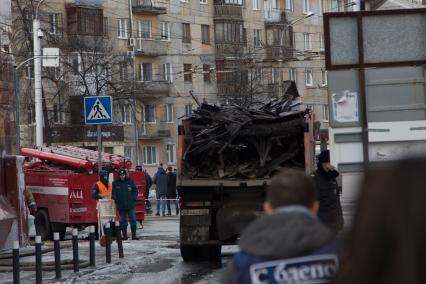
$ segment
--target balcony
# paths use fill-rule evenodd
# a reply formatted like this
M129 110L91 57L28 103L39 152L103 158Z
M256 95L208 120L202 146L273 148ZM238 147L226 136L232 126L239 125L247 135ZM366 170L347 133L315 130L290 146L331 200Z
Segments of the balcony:
M148 81L146 82L142 81L138 81L134 83L136 84L136 89L135 91L137 96L144 97L151 96L155 97L168 96L170 92L172 83L167 81Z
M266 49L266 58L267 60L280 61L287 61L292 59L293 57L293 53L292 48L291 48L287 46L267 46Z
M246 45L246 43L217 43L216 45L215 43L216 52L216 56L219 58L231 57L236 58L241 57L244 53L244 48Z
M243 20L242 13L242 6L236 5L229 5L223 4L225 5L214 5L214 19L217 20Z
M167 55L167 51L170 44L169 42L165 41L136 38L135 41L135 55L138 56L149 56L153 57L158 56L162 56Z
M157 15L164 14L168 13L166 7L161 7L156 4L153 0L133 0L132 3L132 9L133 13L150 14Z
M269 9L264 12L265 24L266 27L283 26L287 24L286 17L286 13L281 11L277 9Z
M143 127L138 130L138 138L141 140L156 140L164 138L170 138L171 136L171 132L166 123L162 122L158 123L146 123ZM173 124L169 124L173 126L175 125Z

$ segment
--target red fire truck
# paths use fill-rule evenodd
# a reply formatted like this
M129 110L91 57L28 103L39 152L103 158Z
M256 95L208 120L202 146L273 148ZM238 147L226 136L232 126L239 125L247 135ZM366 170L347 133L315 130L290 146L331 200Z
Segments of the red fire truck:
M91 225L97 226L98 220L95 200L91 197L92 187L98 179L98 152L71 146L57 146L53 147L44 147L36 149L22 148L20 153L24 156L38 159L25 163L25 186L32 191L38 208L35 218L36 233L44 239L52 238L53 232L60 232L61 238L65 235L66 227L69 226L82 228ZM110 181L116 177L117 169L126 168L139 190L138 199L136 203L136 217L139 222L144 221L144 190L145 186L144 173L140 171L131 170L132 163L121 156L102 153L102 168L110 172Z

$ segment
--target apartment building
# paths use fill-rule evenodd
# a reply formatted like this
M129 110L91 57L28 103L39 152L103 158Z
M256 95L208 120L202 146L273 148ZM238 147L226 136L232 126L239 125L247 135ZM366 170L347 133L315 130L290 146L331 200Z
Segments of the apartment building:
M356 9L352 2L345 0L135 0L130 2L117 0L46 0L40 7L40 17L45 35L42 45L48 47L58 46L61 50L61 68L43 68L44 122L45 142L49 144L63 143L92 148L96 148L96 133L94 127L84 125L82 100L84 96L107 94L114 96L114 123L102 127L103 151L124 155L154 171L159 163L176 166L177 126L186 115L190 115L198 102L247 104L276 97L283 93L283 81L290 79L296 82L304 104L313 108L323 128L328 128L327 87L327 75L324 65L324 45L322 13ZM20 91L22 96L21 115L21 144L28 147L34 145L34 116L32 66L21 72ZM14 8L14 21L29 26L14 33L31 42L31 21L34 14L33 6L29 6L28 10ZM15 41L14 49L26 49L29 58L32 52L30 46ZM15 59L23 62L23 56Z

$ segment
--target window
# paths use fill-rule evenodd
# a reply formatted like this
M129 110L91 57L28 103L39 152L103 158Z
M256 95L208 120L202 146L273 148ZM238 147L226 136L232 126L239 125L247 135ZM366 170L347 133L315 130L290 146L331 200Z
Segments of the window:
M140 66L140 80L143 81L151 81L153 80L152 75L152 63L141 63Z
M152 165L157 164L157 151L156 146L144 146L143 149L143 163L146 165Z
M311 34L307 33L302 34L304 35L304 50L311 50L312 48L311 38Z
M61 76L61 72L59 67L43 67L46 69L46 73L48 77L52 80L58 80Z
M171 63L167 63L163 64L163 77L164 81L173 82L173 78L172 65Z
M192 82L192 65L190 64L184 64L184 82Z
M243 5L243 0L225 0L225 4L232 4L239 5Z
M254 42L254 46L257 47L261 47L261 30L259 29L254 29L254 36L253 34Z
M56 13L54 14L50 14L50 33L53 34L57 34L59 33L59 29L62 19L61 14Z
M28 104L27 107L27 124L30 125L34 124L35 122L35 106L31 104Z
M280 70L277 68L272 68L271 71L271 83L276 84L278 84L280 80Z
M292 42L293 46L292 46L294 50L297 50L297 41L296 43L297 37L295 32L293 32L292 35Z
M200 0L200 4L208 4L207 0Z
M182 23L182 42L185 43L191 43L191 37L190 28L190 24L186 23Z
M104 36L108 36L108 19L109 18L105 17L103 19L103 34Z
M309 13L310 11L310 0L303 0L303 13Z
M69 6L71 7L66 7L67 21L67 33L70 35L80 35L101 36L105 33L103 31L104 26L103 17L103 9L95 9L92 7L88 8Z
M216 43L242 43L246 42L246 37L245 30L242 23L228 22L226 23L215 23L215 37Z
M291 80L295 82L296 84L297 82L297 69L295 68L290 68L289 71L289 80Z
M305 76L305 80L306 86L313 86L313 74L312 69L306 69Z
M174 120L174 108L173 104L165 104L165 121L168 122L173 122Z
M71 54L70 57L69 62L70 60L70 66L72 70L73 75L78 75L80 70L80 56L77 54Z
M203 78L204 82L211 82L211 80L210 65L206 64L203 64Z
M131 124L132 122L132 113L131 106L128 104L124 104L122 105L121 106L121 122L124 124Z
M204 44L209 45L210 43L210 26L208 25L201 25L202 39L202 44Z
M27 63L26 72L26 77L29 79L33 79L34 77L34 66L32 61Z
M151 21L138 21L137 24L137 37L140 38L146 39L150 39L151 37L152 24Z
M161 39L164 40L170 40L170 23L168 22L160 22L161 32Z
M327 77L327 71L323 69L321 69L321 85L323 86L327 86L328 82Z
M126 62L120 62L119 67L119 77L120 81L126 81L128 78L128 73L127 66Z
M323 51L324 49L324 35L325 34L321 33L319 35L320 46L320 50Z
M185 107L185 115L189 117L190 116L191 116L193 108L193 105L191 104L186 104Z
M124 39L128 38L128 19L117 19L118 23L118 38Z
M253 10L259 10L261 9L261 5L262 1L260 0L253 0Z
M329 110L328 105L323 105L323 121L328 122L329 120Z
M132 160L133 158L133 147L131 146L124 146L124 156L128 159Z
M60 102L55 102L53 105L52 119L55 124L61 124L65 123L65 112L63 112Z
M167 144L166 148L167 156L167 160L168 164L175 164L176 162L176 144Z
M292 11L294 11L293 0L285 0L285 9L288 11L294 12Z
M144 111L144 121L150 123L155 123L155 105L151 105L145 104L143 109Z

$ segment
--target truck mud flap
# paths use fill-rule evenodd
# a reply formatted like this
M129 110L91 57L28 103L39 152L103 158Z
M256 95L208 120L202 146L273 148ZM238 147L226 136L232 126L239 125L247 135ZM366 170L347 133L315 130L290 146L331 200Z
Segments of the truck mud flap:
M182 209L181 213L180 222L180 237L181 243L188 243L192 244L197 243L208 241L210 238L210 231L211 217L209 209Z
M260 212L244 210L238 210L238 208L220 208L216 216L216 220L219 240L225 241L234 237L240 235L244 228L251 222L257 219L261 214Z

